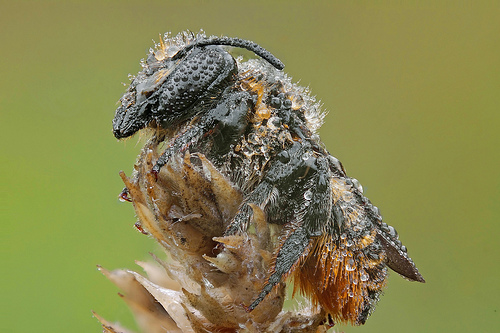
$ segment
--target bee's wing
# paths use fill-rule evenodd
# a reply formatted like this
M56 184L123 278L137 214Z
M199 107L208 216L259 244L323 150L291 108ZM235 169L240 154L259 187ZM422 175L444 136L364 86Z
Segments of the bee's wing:
M384 236L384 232L381 230L377 233L377 237L385 252L387 257L386 262L387 266L396 272L408 279L412 281L416 281L424 283L425 281L423 277L419 272L417 268L411 258L404 252L399 249L394 242L390 241L388 237Z

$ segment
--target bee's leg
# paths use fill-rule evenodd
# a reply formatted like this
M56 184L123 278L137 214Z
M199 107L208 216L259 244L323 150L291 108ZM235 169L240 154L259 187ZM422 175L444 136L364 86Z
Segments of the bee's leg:
M301 176L307 174L307 170L311 169L307 162L302 157L304 153L304 147L302 143L294 142L291 146L277 154L274 159L270 161L265 177L256 187L253 191L246 196L238 212L231 222L224 235L230 235L246 230L250 216L252 215L252 210L248 204L252 203L258 206L265 206L275 188L278 192L285 192L291 186L296 183L295 180ZM281 224L289 222L284 220Z
M158 159L153 167L152 171L154 174L158 174L160 170L170 159L175 153L184 152L194 143L197 142L197 138L204 134L201 126L192 125L184 131L176 136Z
M307 250L308 246L311 241L311 238L303 228L299 228L291 233L289 237L285 239L278 251L276 262L271 275L269 277L266 284L262 289L258 296L246 310L251 311L272 291L273 287L282 281L284 276L290 272L299 259Z
M229 235L234 234L240 231L245 231L247 227L252 211L248 203L252 203L258 206L265 206L271 195L274 189L283 193L292 193L293 196L304 196L300 192L304 189L298 185L297 180L301 183L306 183L306 180L311 178L316 171L315 162L316 160L309 151L311 145L306 145L300 142L294 142L291 146L277 154L274 160L272 160L264 178L251 193L249 193L242 203L238 212L224 234ZM292 221L282 221L281 224L287 223ZM284 207L273 207L281 210ZM289 191L291 186L295 190ZM295 201L296 198L292 197L291 200Z
M267 182L263 181L258 185L244 201L241 205L238 212L233 219L225 231L225 235L231 235L236 234L247 229L249 220L253 213L252 209L249 205L250 202L258 206L262 206L265 201L269 198L273 189L273 186Z
M183 153L192 146L196 146L201 140L211 139L213 142L211 150L206 152L207 157L218 157L215 155L222 155L226 153L231 145L240 138L248 124L247 113L252 107L252 96L247 92L237 92L224 96L220 102L214 107L205 112L199 114L199 121L190 125L187 129L175 136L171 141L169 146L158 159L155 164L152 171L157 174L173 155L179 152Z
M295 197L289 199L295 201L300 208L296 210L295 220L287 226L284 238L279 247L276 254L275 263L267 282L258 296L248 308L249 311L253 310L277 284L281 282L283 278L291 273L295 270L300 258L308 255L312 240L328 230L334 224L329 219L331 215L332 203L332 194L330 182L331 173L326 158L322 157L317 157L315 163L316 168L315 172L310 174L310 178L303 182L292 194Z

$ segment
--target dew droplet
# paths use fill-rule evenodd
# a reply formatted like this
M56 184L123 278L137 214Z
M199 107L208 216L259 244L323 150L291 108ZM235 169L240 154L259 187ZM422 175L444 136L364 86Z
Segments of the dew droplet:
M311 201L312 195L312 191L308 189L304 194L304 199L309 201L310 199Z
M390 236L396 239L398 238L398 234L394 227L390 226L388 226L389 230L389 234L392 235Z
M361 193L363 193L363 188L359 181L357 179L353 178L351 179L355 188Z
M369 279L369 275L364 272L362 272L360 276L360 280L363 282L365 282Z
M352 193L348 191L344 191L342 194L343 200L347 202L351 202L349 201L353 200L353 195Z
M167 51L168 58L169 57L171 57L176 54L179 50L179 48L175 46L170 46Z

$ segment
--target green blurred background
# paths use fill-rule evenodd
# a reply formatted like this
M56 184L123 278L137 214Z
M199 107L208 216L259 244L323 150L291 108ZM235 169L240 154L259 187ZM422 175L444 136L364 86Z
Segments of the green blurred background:
M375 313L363 327L335 327L338 332L496 332L500 323L499 256L500 152L500 5L496 2L346 2L249 1L243 2L193 1L2 1L0 16L1 199L2 229L1 332L98 332L102 330L90 310L134 328L129 310L115 294L119 291L96 270L96 263L109 268L135 268L134 259L148 260L148 251L159 251L152 241L132 228L135 221L132 206L116 201L122 185L117 172L122 169L129 173L138 151L137 138L118 143L111 134L111 120L129 74L138 72L140 60L162 32L205 29L208 34L236 36L260 43L284 61L288 73L297 81L311 87L329 113L320 134L331 153L342 161L349 174L361 181L369 198L380 207L386 221L395 226L428 283L409 283L393 273Z

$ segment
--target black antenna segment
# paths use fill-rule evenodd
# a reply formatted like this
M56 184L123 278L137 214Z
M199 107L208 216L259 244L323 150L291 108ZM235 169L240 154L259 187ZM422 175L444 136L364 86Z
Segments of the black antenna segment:
M196 41L188 45L184 48L175 54L171 59L174 60L184 57L192 48L213 45L220 45L236 47L243 48L248 50L254 53L264 59L272 65L279 70L284 69L284 64L276 57L270 52L265 49L256 43L251 41L238 38L233 38L223 36L225 37L213 37Z

